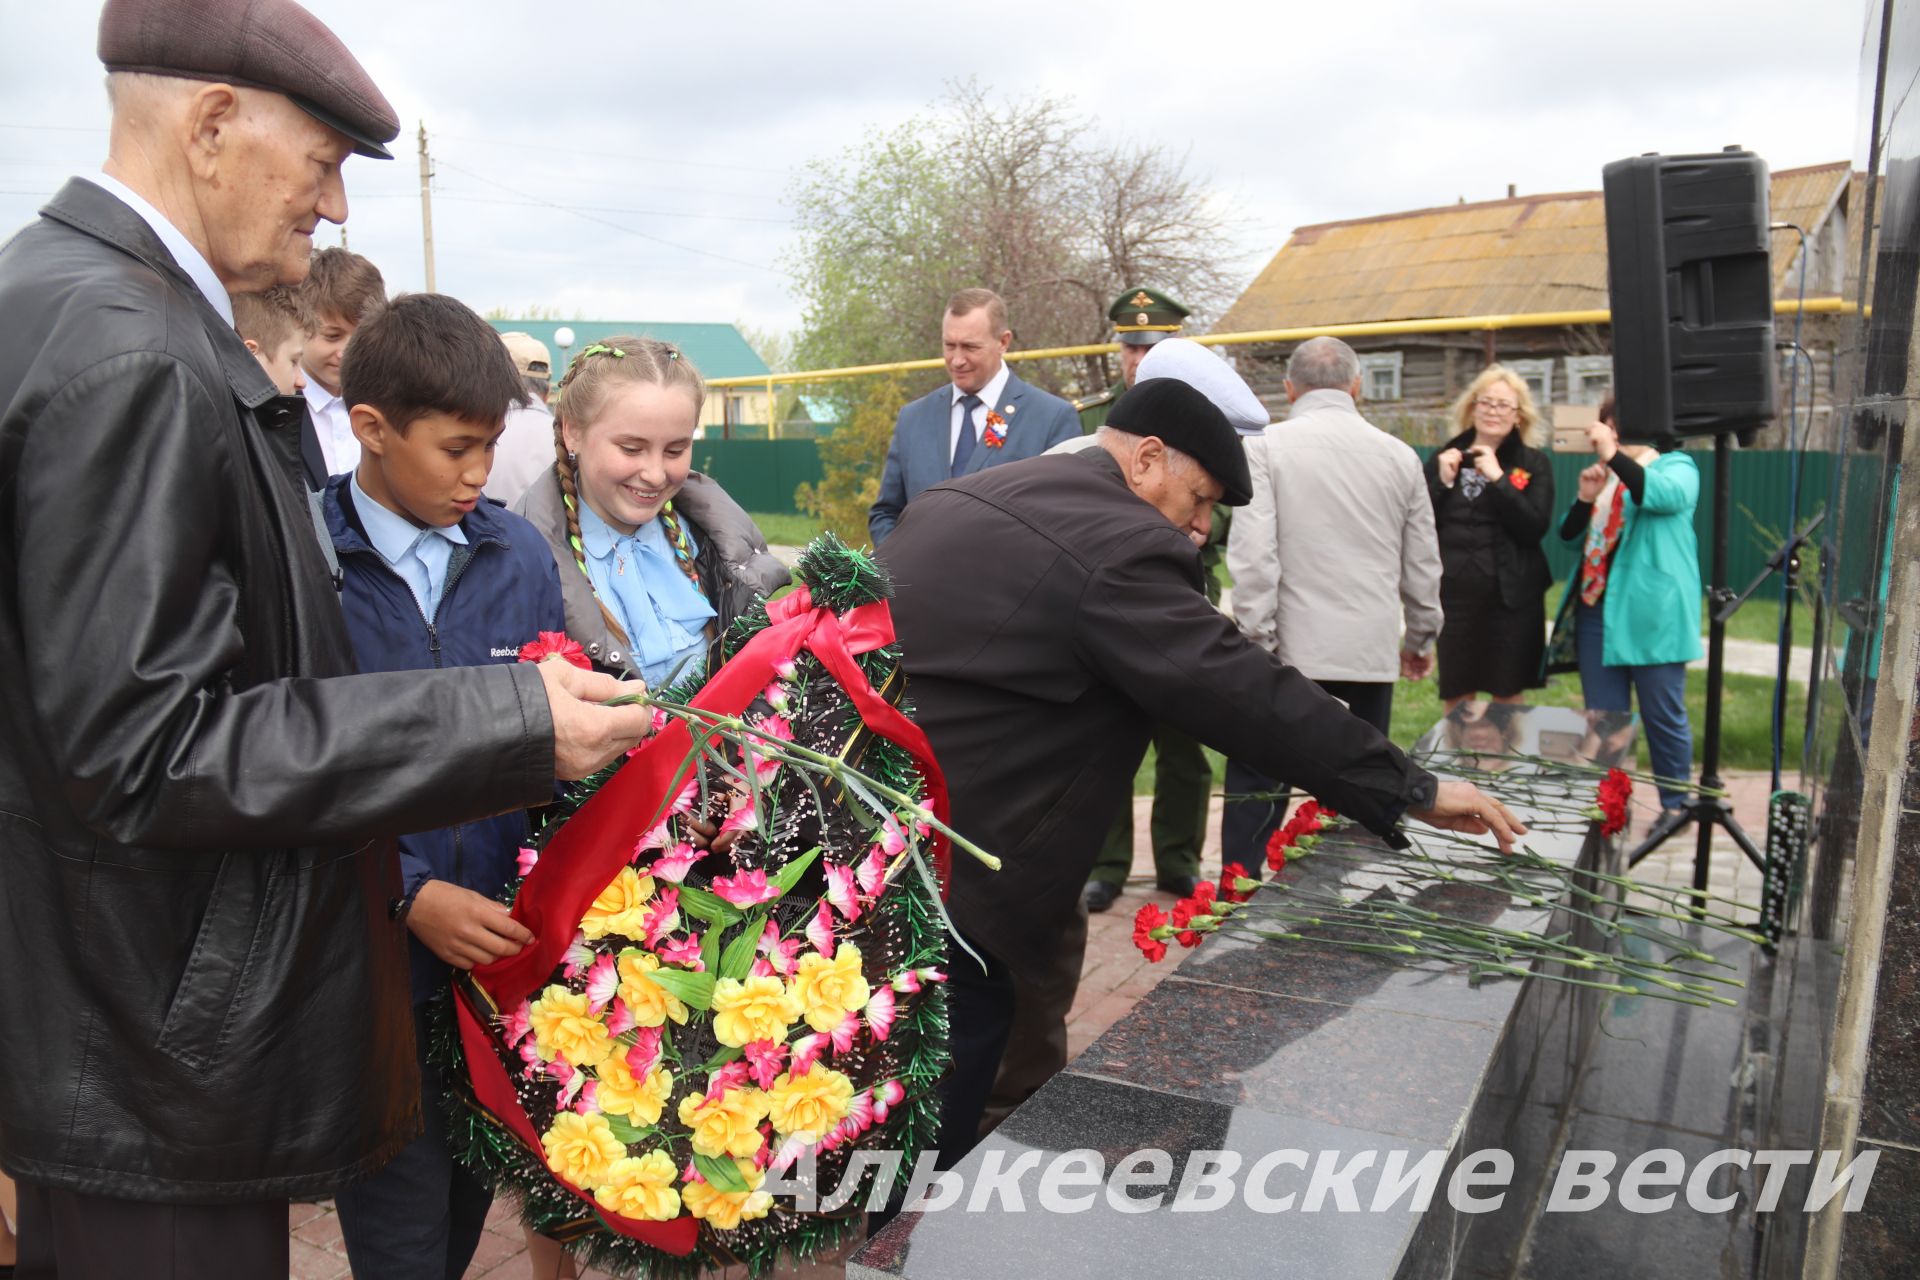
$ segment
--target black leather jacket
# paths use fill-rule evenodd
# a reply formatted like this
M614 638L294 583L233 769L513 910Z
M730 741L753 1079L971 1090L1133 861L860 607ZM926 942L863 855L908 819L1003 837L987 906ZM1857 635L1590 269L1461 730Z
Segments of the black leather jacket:
M390 835L542 802L552 787L551 718L537 672L508 666L358 676L298 474L298 418L269 439L273 389L264 372L139 217L99 187L75 180L0 251L0 1164L32 1182L127 1199L215 1202L325 1193L377 1167L419 1128L405 940L387 910L400 882Z

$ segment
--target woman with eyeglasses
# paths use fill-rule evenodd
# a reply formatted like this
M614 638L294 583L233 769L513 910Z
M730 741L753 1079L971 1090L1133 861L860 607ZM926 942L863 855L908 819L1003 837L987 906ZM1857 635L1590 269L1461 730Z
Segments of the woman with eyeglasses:
M1553 580L1541 543L1550 525L1554 502L1550 458L1529 444L1540 420L1524 381L1510 369L1496 364L1480 373L1452 410L1460 432L1429 459L1425 468L1441 552L1443 628L1437 646L1439 692L1448 710L1481 692L1500 702L1523 702L1527 690L1543 685L1540 673L1545 637L1545 595Z

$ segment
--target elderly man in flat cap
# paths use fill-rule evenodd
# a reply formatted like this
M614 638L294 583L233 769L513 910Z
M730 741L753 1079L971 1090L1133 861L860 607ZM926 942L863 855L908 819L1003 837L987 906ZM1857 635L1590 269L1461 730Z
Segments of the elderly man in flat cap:
M599 707L615 684L554 664L357 676L299 470L298 424L259 420L276 390L231 326L230 295L300 280L318 223L347 217L340 166L351 153L383 157L399 126L391 108L338 39L290 0L109 0L98 30L114 111L105 170L71 180L0 254L0 880L0 1163L19 1180L22 1277L285 1277L288 1196L319 1197L376 1168L421 1130L398 866L389 835L465 821L550 798L555 776L584 777L636 743L647 727L644 709Z
M1168 722L1232 757L1261 761L1375 832L1390 835L1404 818L1494 835L1504 848L1523 830L1500 803L1462 782L1440 782L1309 680L1247 640L1200 592L1199 554L1217 501L1244 506L1252 492L1245 451L1225 416L1203 393L1175 378L1141 380L1114 404L1094 450L1016 462L928 489L909 508L879 553L895 584L894 616L918 716L949 778L953 824L1004 860L997 874L964 857L954 864L948 911L986 968L959 954L950 968L949 1006L954 1069L944 1088L941 1149L948 1165L970 1148L1022 994L1061 982L1054 949L1075 915L1079 893L1155 722ZM966 547L968 573L952 573L954 547Z

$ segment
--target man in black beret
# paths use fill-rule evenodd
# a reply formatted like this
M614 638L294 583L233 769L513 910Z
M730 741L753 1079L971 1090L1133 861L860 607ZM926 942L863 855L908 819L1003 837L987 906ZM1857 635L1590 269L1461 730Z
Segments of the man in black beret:
M1141 382L1114 403L1095 449L1016 462L928 489L910 506L880 552L896 587L893 612L917 713L949 780L954 825L1004 861L997 874L966 858L955 858L948 911L987 969L956 953L950 968L949 1006L954 1066L944 1092L941 1147L947 1165L969 1150L1016 1011L1015 979L1030 993L1062 980L1052 965L1054 945L1076 912L1076 900L1155 722L1168 722L1234 758L1259 758L1336 810L1388 838L1404 818L1495 836L1504 849L1524 830L1502 804L1466 783L1439 781L1310 681L1246 639L1203 595L1199 556L1216 502L1243 506L1252 494L1245 452L1233 428L1205 394L1174 378ZM1047 1006L1067 1010L1072 992L1051 992Z
M0 1166L20 1180L20 1275L63 1279L287 1276L287 1198L324 1196L376 1169L421 1130L395 836L543 803L558 777L585 777L637 742L651 721L645 709L596 706L619 686L559 663L355 676L338 600L302 482L297 421L271 418L277 390L233 329L230 296L301 280L318 223L347 217L340 164L352 153L380 155L399 129L393 110L337 38L291 0L109 0L98 31L114 110L105 170L71 180L0 252L0 733Z

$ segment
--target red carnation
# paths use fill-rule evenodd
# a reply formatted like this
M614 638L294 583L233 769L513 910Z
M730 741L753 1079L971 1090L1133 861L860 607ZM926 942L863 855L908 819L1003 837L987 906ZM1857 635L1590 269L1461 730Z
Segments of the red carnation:
M1266 844L1266 856L1269 869L1277 874L1285 869L1286 862L1286 851L1293 843L1293 833L1288 829L1283 827L1273 833Z
M1223 868L1219 883L1219 897L1225 901L1235 903L1247 901L1251 896L1251 892L1241 892L1235 887L1238 879L1251 879L1244 867L1236 862L1229 862Z
M1152 937L1152 932L1167 922L1167 915L1157 904L1147 903L1142 906L1136 915L1133 932L1133 941L1136 946L1149 961L1157 962L1165 957L1167 950L1165 942Z
M1625 829L1628 821L1628 808L1632 791L1632 778L1621 769L1610 769L1599 785L1597 800L1603 819L1602 836L1611 836Z
M537 663L551 656L556 656L578 668L591 670L591 663L581 645L563 632L540 631L537 639L522 646L518 654L518 661Z
M1303 802L1294 812L1287 822L1285 828L1295 840L1304 835L1316 834L1323 829L1322 817L1324 812L1317 801L1310 798Z
M1199 933L1185 927L1197 918L1208 915L1206 909L1193 898L1183 898L1176 902L1172 911L1171 924L1176 931L1174 937L1184 947L1191 948L1197 946L1201 939Z

